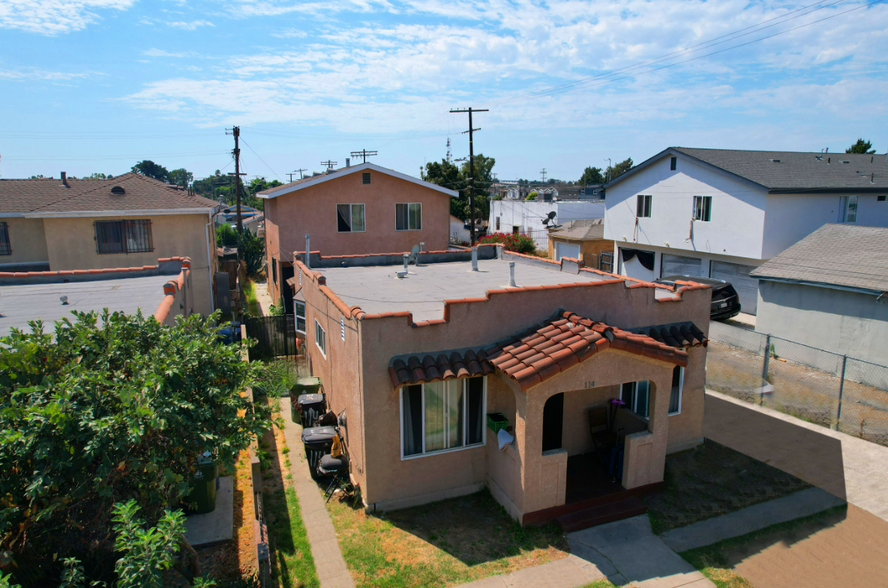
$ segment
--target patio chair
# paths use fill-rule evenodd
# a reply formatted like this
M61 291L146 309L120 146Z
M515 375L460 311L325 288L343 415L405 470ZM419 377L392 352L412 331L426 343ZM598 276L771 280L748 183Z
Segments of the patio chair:
M606 406L589 408L588 415L591 437L593 444L594 450L602 465L607 468L611 450L617 445L618 439L618 435L611 431L608 416L608 410Z

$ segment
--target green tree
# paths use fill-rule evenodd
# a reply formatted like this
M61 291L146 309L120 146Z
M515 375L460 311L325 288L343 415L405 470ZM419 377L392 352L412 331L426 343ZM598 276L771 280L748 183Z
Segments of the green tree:
M167 181L172 184L179 186L186 189L192 183L193 177L192 173L183 168L168 171L167 177Z
M46 333L41 322L31 323L31 333L13 329L9 336L0 338L0 485L0 550L10 570L27 571L29 584L59 580L62 560L73 557L87 562L91 579L108 580L116 560L111 521L113 503L135 500L150 525L156 524L170 504L176 504L186 496L197 469L198 454L211 449L223 467L231 467L239 453L269 426L268 415L240 393L252 382L255 368L241 360L242 348L220 344L214 317L189 316L171 327L161 326L154 318L106 312L78 313L55 324L54 332Z
M871 141L860 138L853 145L846 149L845 153L864 154L874 154L876 149L872 149L872 145Z
M132 167L131 171L154 179L166 182L169 178L169 171L164 167L149 160L142 160Z
M607 168L605 172L605 177L607 181L611 181L630 170L634 164L631 157L625 160Z
M585 168L584 172L578 181L578 184L585 185L600 184L604 182L604 177L602 174L602 169L597 167L592 167L590 166Z
M110 179L114 177L110 174L106 174L98 172L94 172L87 176L87 179Z

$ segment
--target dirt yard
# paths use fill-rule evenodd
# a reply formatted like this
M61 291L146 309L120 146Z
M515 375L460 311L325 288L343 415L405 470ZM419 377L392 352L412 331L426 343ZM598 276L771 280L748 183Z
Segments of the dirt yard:
M708 439L703 446L667 457L664 490L648 497L649 515L654 532L660 534L671 529L688 525L701 520L729 513L751 505L781 497L811 487L808 483L782 471Z
M726 565L757 588L833 588L839 586L888 586L888 523L850 504L846 511L833 512L827 515L811 517L803 524L754 537L748 540L732 542L721 552Z

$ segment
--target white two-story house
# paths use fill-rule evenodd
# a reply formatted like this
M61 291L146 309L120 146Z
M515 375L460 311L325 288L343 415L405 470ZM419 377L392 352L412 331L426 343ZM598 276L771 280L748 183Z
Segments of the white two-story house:
M864 154L748 151L671 147L662 151L606 185L605 238L615 240L616 273L646 281L677 274L723 279L733 284L738 292L744 312L756 313L758 281L749 275L755 268L829 222L888 227L888 161L885 154Z

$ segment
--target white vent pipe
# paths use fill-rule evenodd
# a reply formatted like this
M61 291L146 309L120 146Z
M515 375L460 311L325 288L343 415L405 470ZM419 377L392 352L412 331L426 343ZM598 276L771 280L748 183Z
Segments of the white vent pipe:
M510 281L509 286L512 287L517 287L517 285L515 279L515 262L509 262L510 270Z
M478 250L477 246L473 246L471 250L472 271L478 271Z

